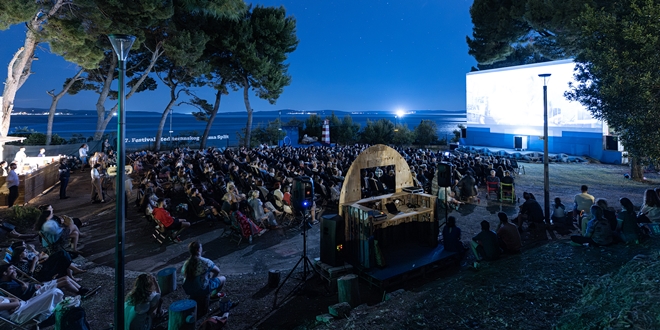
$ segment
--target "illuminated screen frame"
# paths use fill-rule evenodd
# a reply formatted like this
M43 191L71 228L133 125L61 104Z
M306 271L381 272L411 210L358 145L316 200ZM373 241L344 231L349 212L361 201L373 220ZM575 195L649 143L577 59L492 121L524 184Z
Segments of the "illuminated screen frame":
M563 131L592 132L603 133L606 127L602 122L594 118L588 110L578 102L570 101L564 97L564 92L569 89L569 82L577 83L573 77L574 63L571 59L488 70L466 73L466 104L467 124L471 127L489 127L491 133L501 133L519 135L543 135L543 79L538 74L548 73L552 74L547 82L548 100L548 116L549 136L561 136Z

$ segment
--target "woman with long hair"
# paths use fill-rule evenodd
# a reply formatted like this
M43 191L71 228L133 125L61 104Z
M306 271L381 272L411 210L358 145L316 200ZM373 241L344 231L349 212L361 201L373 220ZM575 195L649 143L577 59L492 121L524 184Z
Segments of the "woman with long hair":
M165 312L161 307L162 303L161 295L161 291L157 281L154 275L144 273L139 275L136 279L133 287L126 297L124 314L125 322L125 329L130 330L144 330L147 325L152 324L151 319L155 317L160 317L164 316Z
M641 236L641 231L637 222L633 204L629 199L624 197L620 199L620 203L623 208L617 214L618 227L617 233L620 239L625 243L630 243L638 241Z
M646 189L644 196L643 204L639 214L640 217L644 216L648 218L648 221L653 222L660 222L660 199L657 193L652 189Z
M220 270L212 261L206 258L202 257L202 244L198 241L189 242L188 248L190 255L189 259L185 261L182 267L182 273L184 280L183 287L185 292L190 296L197 296L210 295L213 297L219 297L223 295L220 292L226 281L226 276L220 276Z
M610 245L613 241L613 233L610 225L607 219L604 218L602 208L594 204L590 209L591 219L587 225L586 231L583 236L571 236L572 242L579 244L589 243L593 245L602 246Z
M79 228L70 217L65 216L61 218L54 216L53 207L49 204L45 204L38 207L42 212L35 226L35 230L42 231L48 242L42 242L46 248L49 242L54 244L60 242L65 250L68 244L66 238L70 239L71 245L74 252L79 252L78 247L78 242L81 235Z

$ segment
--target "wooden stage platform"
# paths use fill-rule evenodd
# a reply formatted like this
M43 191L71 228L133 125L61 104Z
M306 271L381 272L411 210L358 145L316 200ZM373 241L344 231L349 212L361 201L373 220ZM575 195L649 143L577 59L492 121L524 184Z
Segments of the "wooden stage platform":
M432 272L456 265L460 262L458 254L454 252L447 252L441 244L436 247L424 247L414 244L404 246L399 246L395 249L384 251L386 266L381 268L375 267L359 272L360 277L372 285L384 289L398 285L410 279L421 276L424 277Z

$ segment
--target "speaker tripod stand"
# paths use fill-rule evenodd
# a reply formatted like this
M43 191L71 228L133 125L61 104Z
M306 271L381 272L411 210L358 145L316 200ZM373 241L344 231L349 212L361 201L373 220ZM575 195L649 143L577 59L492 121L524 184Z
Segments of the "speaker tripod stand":
M311 217L309 209L302 212L302 225L303 245L303 249L301 257L293 268L284 279L275 291L273 305L273 309L278 308L278 296L279 292L298 267L302 264L302 276L299 283L286 295L284 297L283 302L290 298L293 294L311 278L310 273L312 276L317 272L307 255L307 231L310 226L307 220Z

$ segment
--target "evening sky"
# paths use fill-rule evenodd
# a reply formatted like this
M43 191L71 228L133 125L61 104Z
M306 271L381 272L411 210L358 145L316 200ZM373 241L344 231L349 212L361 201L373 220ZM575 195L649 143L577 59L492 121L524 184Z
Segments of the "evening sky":
M307 110L323 110L328 109L349 111L386 110L465 110L465 75L477 62L467 54L466 36L471 34L472 28L469 12L472 0L274 0L259 0L254 3L266 6L285 6L288 15L295 17L297 24L297 35L300 41L297 50L291 54L288 61L292 84L287 86L275 106L259 99L251 93L251 105L255 111L284 109ZM22 108L49 108L51 99L45 92L52 89L60 90L65 79L75 74L77 67L52 54L45 47L37 52L39 60L34 62L32 75L17 95L15 106ZM6 31L0 31L0 77L6 78L6 66L14 53L23 43L25 25L17 25ZM163 111L169 99L167 88L160 87L157 91L137 94L127 101L127 110ZM95 110L97 93L84 92L74 96L66 96L60 101L58 109ZM241 92L232 92L223 98L220 111L245 111ZM196 90L198 95L212 100L212 89ZM178 107L175 112L191 112L190 108Z

